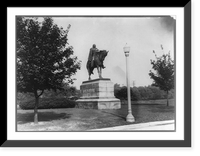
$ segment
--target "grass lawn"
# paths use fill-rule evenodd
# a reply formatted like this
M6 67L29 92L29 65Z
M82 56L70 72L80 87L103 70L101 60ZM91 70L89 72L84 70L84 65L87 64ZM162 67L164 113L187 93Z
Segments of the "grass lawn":
M156 121L172 120L175 119L175 108L172 102L169 107L163 104L152 104L146 103L148 104L136 104L132 105L132 113L135 118L136 122L132 123L126 123L127 109L127 105L122 105L122 108L118 110L106 110L84 109L73 108L61 109L43 109L39 110L39 124L34 126L33 119L33 110L17 110L17 130L20 131L83 131L91 129L96 129L117 126L131 124L142 123Z

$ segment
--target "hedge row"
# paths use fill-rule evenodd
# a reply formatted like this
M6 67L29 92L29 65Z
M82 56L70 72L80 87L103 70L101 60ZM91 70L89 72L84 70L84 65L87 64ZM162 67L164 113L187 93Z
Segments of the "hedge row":
M61 108L73 108L75 107L75 103L77 102L69 100L68 100L65 98L42 98L40 99L39 100L39 104L38 109L46 109ZM35 100L31 100L29 101L21 102L20 104L20 108L24 110L33 109L34 109L35 104Z
M170 90L168 94L164 91L159 89L158 87L153 86L149 86L147 87L131 87L130 91L131 95L131 100L135 101L142 100L153 100L162 99L166 99L168 95L169 100L170 99L173 99L175 94L174 93L174 89ZM120 87L119 85L115 85L115 88L114 93L116 98L123 100L127 100L127 88L126 86Z

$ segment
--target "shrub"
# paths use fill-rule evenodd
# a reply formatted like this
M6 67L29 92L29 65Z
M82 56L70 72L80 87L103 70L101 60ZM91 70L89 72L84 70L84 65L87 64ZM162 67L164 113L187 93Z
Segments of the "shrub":
M115 90L115 97L121 100L127 100L127 87L124 86L120 88L121 89Z
M16 97L17 99L16 100L18 105L20 105L20 103L22 103L26 101L28 101L32 99L35 99L33 94L29 93L25 93L17 92Z
M136 101L141 99L140 92L139 92L137 87L133 87L132 89L131 87L131 92L132 90L131 95L131 99L132 101Z
M65 98L42 98L39 100L39 104L38 109L46 109L61 108L74 108L76 102L74 101L69 100ZM34 109L35 105L35 100L31 99L33 100L25 101L20 103L20 108L26 110L30 109Z

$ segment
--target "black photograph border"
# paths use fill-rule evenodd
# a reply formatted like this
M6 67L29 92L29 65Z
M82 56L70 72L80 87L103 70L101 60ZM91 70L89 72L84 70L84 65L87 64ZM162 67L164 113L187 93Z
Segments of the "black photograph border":
M4 105L4 107L2 107L3 111L6 112L3 117L3 118L5 122L3 126L2 124L2 129L0 146L3 147L191 147L191 1L187 1L189 2L185 4L178 7L184 7L184 140L8 140L7 137L7 105ZM168 6L161 6L164 7L170 7Z

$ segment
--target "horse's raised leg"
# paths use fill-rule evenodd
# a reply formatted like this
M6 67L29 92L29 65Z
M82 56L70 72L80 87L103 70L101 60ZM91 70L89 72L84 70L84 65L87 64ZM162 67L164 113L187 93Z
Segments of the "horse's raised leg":
M97 73L98 71L99 78L101 78L100 69L99 65L97 68Z
M97 67L98 72L100 80L101 78L102 80L102 68L101 67Z

